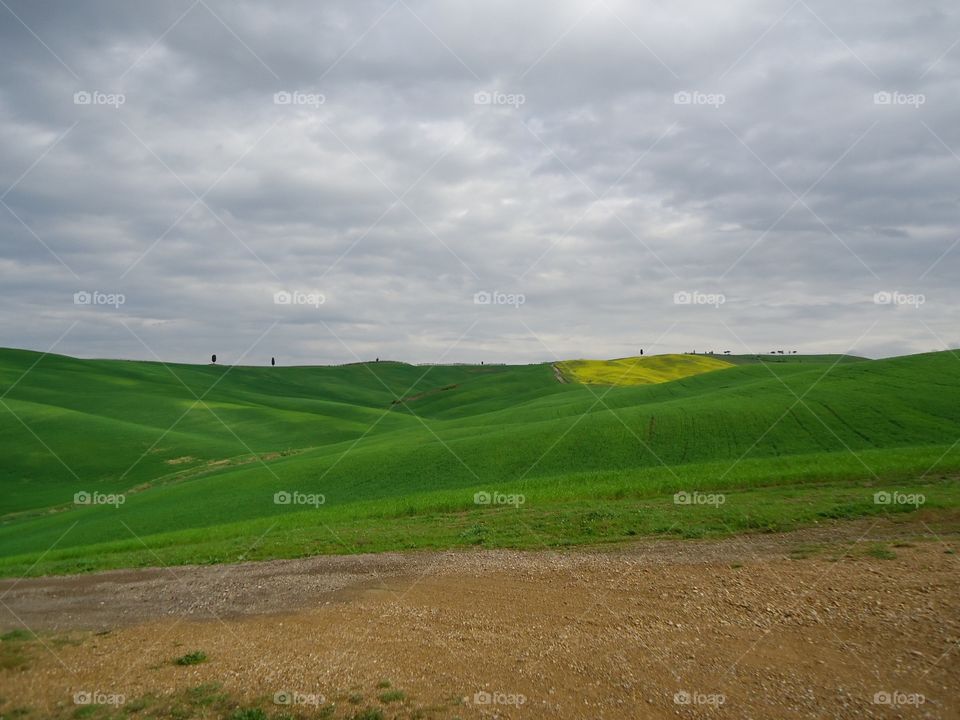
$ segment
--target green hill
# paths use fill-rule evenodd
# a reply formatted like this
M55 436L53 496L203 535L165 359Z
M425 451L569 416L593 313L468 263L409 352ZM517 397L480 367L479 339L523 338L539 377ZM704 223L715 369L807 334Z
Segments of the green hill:
M908 505L876 505L872 496L878 488L922 491L927 511L957 507L956 470L960 465L960 362L949 352L873 361L837 356L784 356L779 363L725 356L734 366L659 384L617 387L558 382L553 366L417 366L388 362L331 367L253 368L76 359L17 350L0 350L0 483L0 573L69 572L94 568L417 547L445 547L475 544L525 546L613 540L654 531L698 535L754 529L776 529L823 518L917 509ZM724 492L723 506L682 507L672 501L676 491ZM523 505L475 505L474 494L482 491L524 495ZM122 505L75 505L77 492L124 494ZM318 506L274 503L278 491L324 497Z

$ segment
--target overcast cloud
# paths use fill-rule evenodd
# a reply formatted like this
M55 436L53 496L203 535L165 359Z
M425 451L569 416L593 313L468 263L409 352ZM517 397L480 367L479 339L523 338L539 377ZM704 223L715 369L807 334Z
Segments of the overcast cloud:
M876 357L960 346L960 230L960 12L955 2L685 2L425 2L420 0L262 3L209 0L62 2L0 2L0 344L76 355L204 362L215 351L224 363L331 363L376 357L413 361L530 361L690 350L853 352Z

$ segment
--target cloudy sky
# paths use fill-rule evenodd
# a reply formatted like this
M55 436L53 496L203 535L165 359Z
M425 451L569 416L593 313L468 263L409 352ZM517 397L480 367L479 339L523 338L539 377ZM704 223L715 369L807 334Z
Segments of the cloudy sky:
M952 1L821 0L461 2L422 0L260 3L217 0L36 2L1 0L0 25L0 344L76 355L203 362L215 351L224 363L331 363L378 357L413 361L530 361L692 350L854 352L876 357L960 346L960 8Z

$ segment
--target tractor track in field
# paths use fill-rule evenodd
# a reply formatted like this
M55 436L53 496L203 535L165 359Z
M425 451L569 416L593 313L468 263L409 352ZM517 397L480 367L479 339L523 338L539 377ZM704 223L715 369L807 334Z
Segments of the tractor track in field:
M553 364L552 366L555 378L561 384L568 384L569 380L565 377L557 364Z
M373 704L396 718L663 718L692 717L811 718L960 717L960 567L954 552L960 541L957 515L921 512L913 516L826 523L795 532L692 541L644 539L629 544L561 551L481 550L322 557L225 565L122 570L87 575L0 581L0 626L6 631L28 627L40 633L40 641L27 642L24 666L0 669L0 717L17 706L27 718L73 718L72 694L91 688L132 698L165 698L211 682L242 703L262 703L280 691L320 695L337 705L328 717L350 718L359 707ZM883 691L924 698L922 707L893 708L873 701ZM172 660L197 649L207 653L204 663L180 668ZM381 701L386 681L399 695Z

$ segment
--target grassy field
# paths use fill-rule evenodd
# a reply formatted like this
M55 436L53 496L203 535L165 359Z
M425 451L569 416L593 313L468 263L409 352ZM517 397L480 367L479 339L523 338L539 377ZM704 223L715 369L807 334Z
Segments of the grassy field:
M426 547L494 546L535 547L618 540L654 532L696 537L751 530L777 530L824 519L894 512L951 512L960 505L956 478L960 465L960 359L946 352L875 361L836 356L734 356L730 363L703 356L648 357L653 385L559 383L551 365L422 367L386 362L333 367L253 368L74 359L17 350L0 350L0 483L0 575L72 572L103 568ZM890 504L874 502L875 492L901 492ZM720 365L690 375L689 360ZM698 493L689 504L674 503L677 492ZM92 504L76 504L76 493L92 494ZM897 501L922 494L924 503Z

